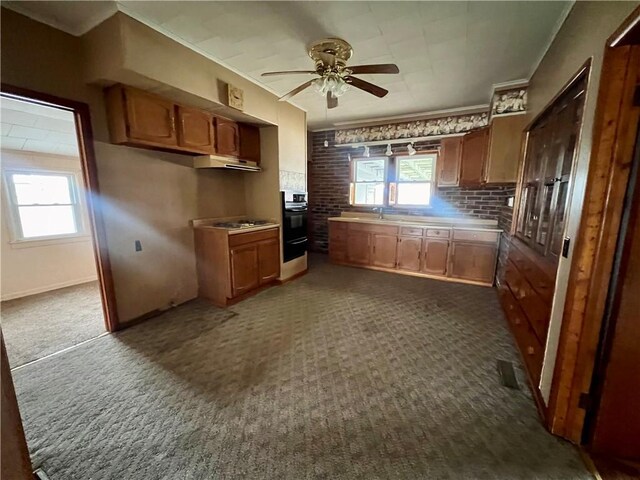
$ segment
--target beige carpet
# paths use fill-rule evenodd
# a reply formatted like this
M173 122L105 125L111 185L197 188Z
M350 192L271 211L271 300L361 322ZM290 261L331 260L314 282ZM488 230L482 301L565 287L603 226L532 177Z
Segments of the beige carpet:
M16 367L92 338L106 332L98 282L94 281L0 303L0 317L9 359L12 368Z
M539 422L533 402L523 392L500 386L496 370L496 358L519 362L493 289L462 285L330 265L322 262L312 264L309 274L284 286L271 288L224 311L197 300L116 335L107 336L16 371L14 378L34 464L45 468L52 480L321 479L540 479L552 480L591 479L574 447L548 434Z

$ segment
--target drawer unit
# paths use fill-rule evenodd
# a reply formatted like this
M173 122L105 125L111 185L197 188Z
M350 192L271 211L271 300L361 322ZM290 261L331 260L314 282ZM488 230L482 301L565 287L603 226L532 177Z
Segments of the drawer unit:
M437 229L429 228L426 232L426 237L439 238L446 239L450 238L451 233L451 229Z
M554 279L550 277L531 259L526 255L520 251L516 244L512 242L512 246L509 251L509 259L521 272L529 281L531 285L545 302L551 304L554 292Z
M348 224L348 232L359 232L376 233L390 235L398 235L398 227L394 226L359 223L354 222Z
M400 230L400 235L405 236L422 236L423 234L423 229L418 227L401 227Z
M497 242L499 237L499 232L484 231L476 230L453 230L453 236L454 240L461 240L479 242Z
M348 223L344 222L336 221L330 221L329 224L330 231L334 231L337 232L339 231L346 232L348 228Z
M229 246L232 247L256 242L273 238L278 238L278 228L271 228L273 229L262 230L251 232L233 234L229 235Z

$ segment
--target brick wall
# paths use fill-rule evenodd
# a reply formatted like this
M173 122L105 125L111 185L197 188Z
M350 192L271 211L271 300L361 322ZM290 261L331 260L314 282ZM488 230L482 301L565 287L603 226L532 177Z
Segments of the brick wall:
M326 252L328 248L328 227L327 218L340 215L342 211L362 211L371 212L371 209L349 206L349 189L350 175L348 153L354 154L354 150L349 147L334 147L334 131L312 133L311 163L308 174L311 249L315 251ZM386 213L409 214L454 217L470 217L497 220L506 226L510 208L506 206L506 197L514 194L514 184L480 187L448 187L437 189L431 207L422 209L403 209L391 207L383 209ZM414 146L418 151L439 147L439 141L418 142ZM370 152L371 156L383 156L387 146L371 147ZM394 152L404 146L393 145ZM328 140L328 147L324 147L324 140Z

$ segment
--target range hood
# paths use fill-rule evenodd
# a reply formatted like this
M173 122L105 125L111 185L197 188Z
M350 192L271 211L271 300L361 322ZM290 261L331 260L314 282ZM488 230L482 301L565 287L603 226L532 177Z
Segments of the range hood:
M218 155L203 155L194 157L194 168L217 168L234 170L249 171L255 172L261 171L261 168L254 162L243 160L237 158Z

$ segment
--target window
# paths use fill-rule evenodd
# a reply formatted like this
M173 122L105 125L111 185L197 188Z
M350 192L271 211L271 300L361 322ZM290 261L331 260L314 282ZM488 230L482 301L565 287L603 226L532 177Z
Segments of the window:
M350 203L353 205L361 205L380 206L384 205L384 199L386 175L386 168L387 162L386 158L361 158L352 160L352 180L350 194Z
M73 235L82 233L82 225L79 200L78 200L76 176L71 173L32 171L7 171L5 175L8 191L8 204L11 210L11 215L15 232L16 240L29 240Z
M437 154L433 153L431 154L419 155L400 157L396 157L396 183L391 190L392 194L389 202L399 206L428 206L430 205L435 175L435 169Z

